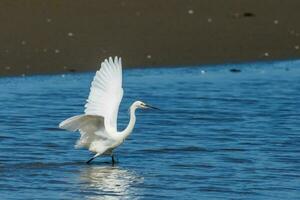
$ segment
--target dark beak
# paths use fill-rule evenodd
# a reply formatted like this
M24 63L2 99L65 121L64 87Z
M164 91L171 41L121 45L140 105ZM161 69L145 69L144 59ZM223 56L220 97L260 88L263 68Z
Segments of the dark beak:
M162 110L158 108L147 104L144 106L147 108L149 108L157 110Z

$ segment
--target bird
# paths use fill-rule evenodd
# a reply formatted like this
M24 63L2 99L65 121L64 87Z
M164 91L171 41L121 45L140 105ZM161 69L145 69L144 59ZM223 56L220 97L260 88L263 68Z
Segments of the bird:
M69 118L63 121L59 124L59 128L74 132L79 131L80 137L77 141L75 147L78 148L85 148L96 154L86 162L88 164L97 157L103 155L110 155L113 166L115 164L114 149L121 145L132 132L136 122L136 117L135 113L137 109L155 109L160 110L160 109L140 101L133 102L129 109L130 118L127 127L122 131L117 131L117 120L119 107L123 96L122 79L122 64L121 57L116 57L114 58L110 57L102 62L100 68L96 73L91 84L90 91L85 107L84 114L77 115Z

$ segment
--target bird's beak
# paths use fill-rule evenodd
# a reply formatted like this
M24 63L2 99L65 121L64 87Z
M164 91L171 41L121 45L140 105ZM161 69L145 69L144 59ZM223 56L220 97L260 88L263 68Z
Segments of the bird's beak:
M145 108L149 108L158 110L162 110L158 108L147 104L146 103Z

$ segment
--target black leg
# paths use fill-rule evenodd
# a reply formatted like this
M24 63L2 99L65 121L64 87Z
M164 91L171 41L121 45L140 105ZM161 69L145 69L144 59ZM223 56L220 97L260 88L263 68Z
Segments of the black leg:
M100 155L100 153L98 153L95 155L85 163L89 164L93 159L94 159Z
M116 164L115 163L114 155L113 154L111 155L112 161L112 165Z
M94 157L93 157L87 161L86 164L90 164L90 162L94 159L96 158Z

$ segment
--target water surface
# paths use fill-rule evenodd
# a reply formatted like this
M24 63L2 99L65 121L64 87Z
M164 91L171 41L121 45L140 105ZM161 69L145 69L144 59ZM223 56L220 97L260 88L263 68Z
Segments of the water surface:
M128 121L127 109L134 100L142 100L163 109L163 111L138 111L137 116L137 124L131 136L116 152L118 164L111 166L109 157L98 158L91 166L84 163L93 155L86 150L73 149L78 135L57 128L58 123L66 118L83 112L83 108L94 73L0 78L0 199L284 199L300 199L300 61L281 62L199 67L124 70L124 94L119 117L119 129L124 129ZM240 73L229 72L231 68L241 69Z

